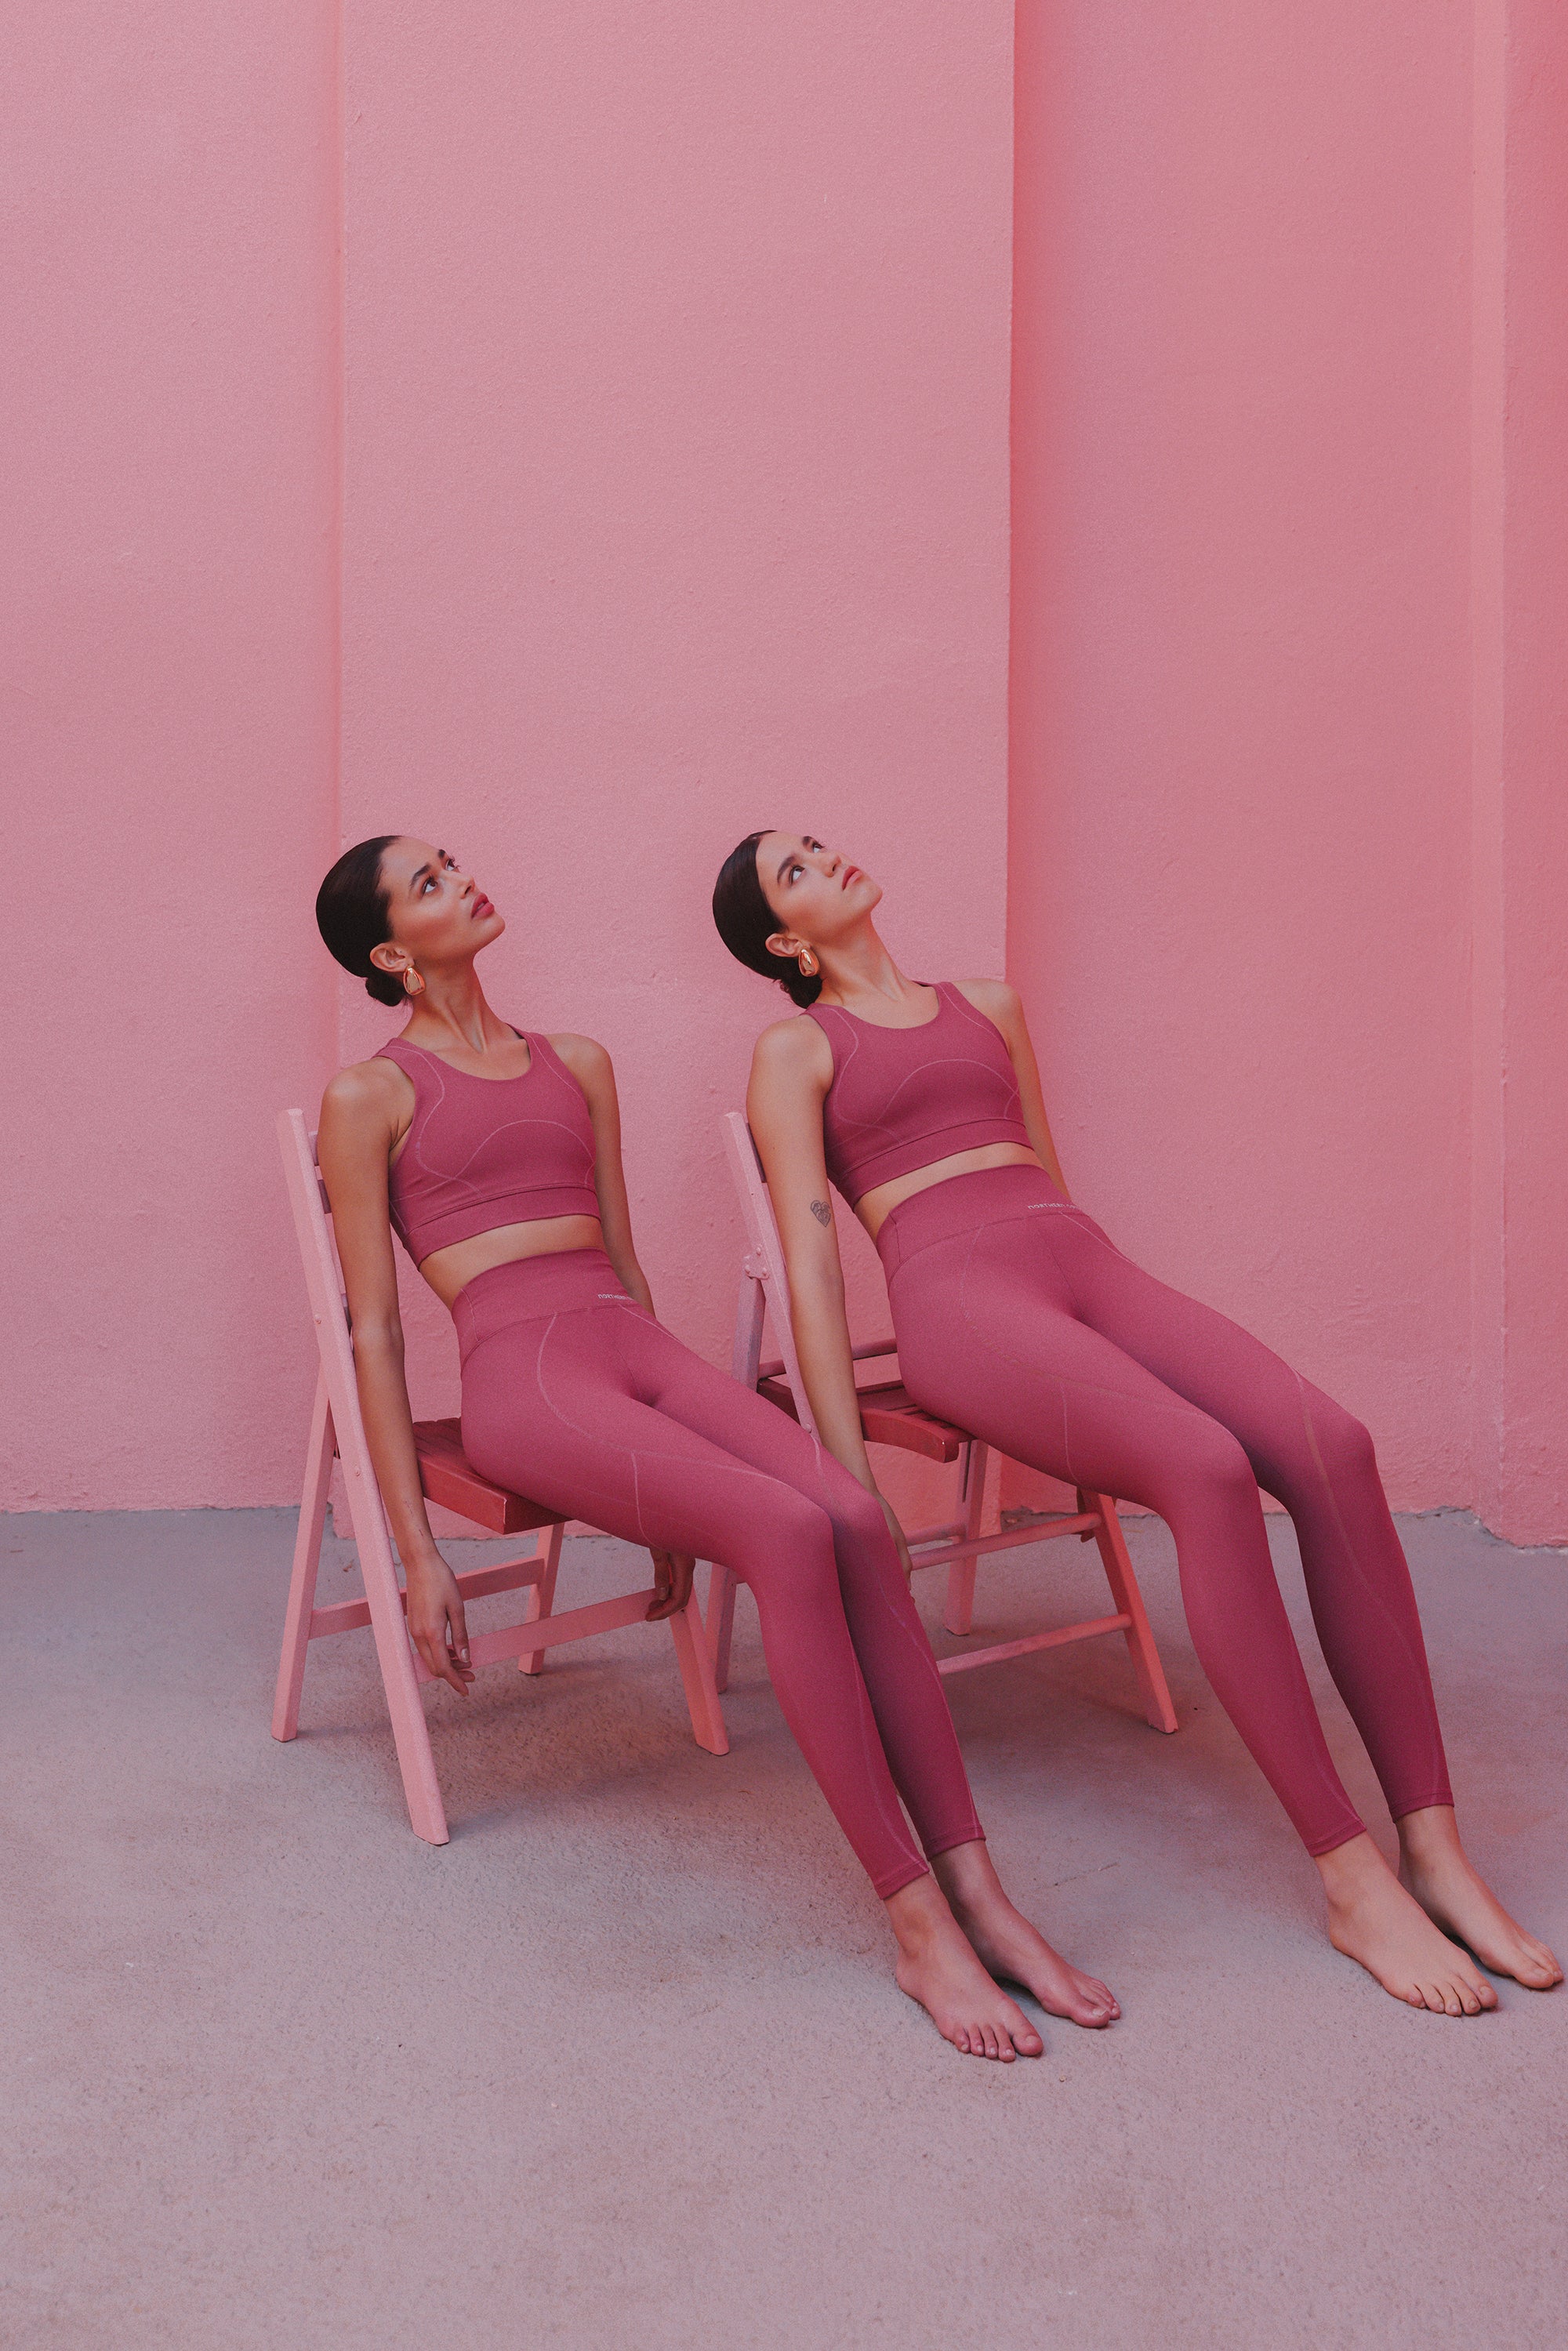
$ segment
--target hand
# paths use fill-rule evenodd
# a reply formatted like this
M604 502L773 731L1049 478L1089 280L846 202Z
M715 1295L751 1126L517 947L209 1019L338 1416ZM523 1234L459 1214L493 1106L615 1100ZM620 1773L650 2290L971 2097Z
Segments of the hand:
M467 1686L475 1677L469 1656L464 1606L456 1578L438 1552L427 1565L406 1569L408 1630L417 1651L432 1677L444 1681L461 1696L467 1696Z
M915 1570L904 1532L889 1501L878 1492L877 1498L887 1522L906 1583L911 1583Z
M667 1618L685 1607L691 1597L695 1562L693 1555L673 1553L650 1547L650 1553L654 1571L654 1596L646 1611L648 1622Z

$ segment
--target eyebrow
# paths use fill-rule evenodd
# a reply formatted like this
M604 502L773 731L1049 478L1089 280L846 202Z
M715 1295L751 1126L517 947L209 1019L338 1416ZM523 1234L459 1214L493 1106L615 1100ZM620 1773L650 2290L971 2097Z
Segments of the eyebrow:
M798 848L791 850L785 857L779 866L776 875L776 883L781 883L789 867L797 860L800 851L804 849L805 841L803 836Z
M414 873L411 878L409 888L413 889L424 876L434 872L436 868L427 860ZM438 851L436 862L443 865L446 859L447 853L444 849Z

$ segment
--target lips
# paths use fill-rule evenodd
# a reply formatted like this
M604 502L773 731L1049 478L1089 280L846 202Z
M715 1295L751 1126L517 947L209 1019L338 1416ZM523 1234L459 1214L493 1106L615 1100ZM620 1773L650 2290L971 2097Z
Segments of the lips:
M860 878L860 869L852 865L846 868L841 883L841 889L847 889L852 881Z
M476 893L471 911L472 919L483 919L495 912L492 903L483 893Z

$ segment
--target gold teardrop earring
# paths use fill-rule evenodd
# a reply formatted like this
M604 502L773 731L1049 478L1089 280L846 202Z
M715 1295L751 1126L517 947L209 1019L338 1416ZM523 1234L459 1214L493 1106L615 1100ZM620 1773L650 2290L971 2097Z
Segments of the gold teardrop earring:
M808 947L802 947L798 954L797 959L799 970L802 976L808 977L817 976L819 969L818 961L813 952Z
M402 983L406 995L410 997L417 997L424 992L426 984L423 978L411 964L402 971Z

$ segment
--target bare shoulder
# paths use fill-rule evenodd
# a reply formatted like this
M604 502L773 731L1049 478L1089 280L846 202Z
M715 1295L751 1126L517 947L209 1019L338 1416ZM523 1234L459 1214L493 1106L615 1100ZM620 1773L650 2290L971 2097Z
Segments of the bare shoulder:
M413 1094L412 1081L397 1064L382 1055L340 1070L329 1083L322 1097L322 1115L356 1124L384 1113L395 1118Z
M831 1082L833 1066L831 1047L818 1022L800 1014L770 1025L759 1034L753 1050L753 1077L783 1084Z
M607 1050L591 1038L570 1032L548 1035L547 1040L559 1058L584 1087L613 1077L612 1063Z
M999 1027L1008 1027L1017 1022L1021 1017L1021 1002L1017 991L1007 981L988 977L963 978L953 983L970 1003Z

